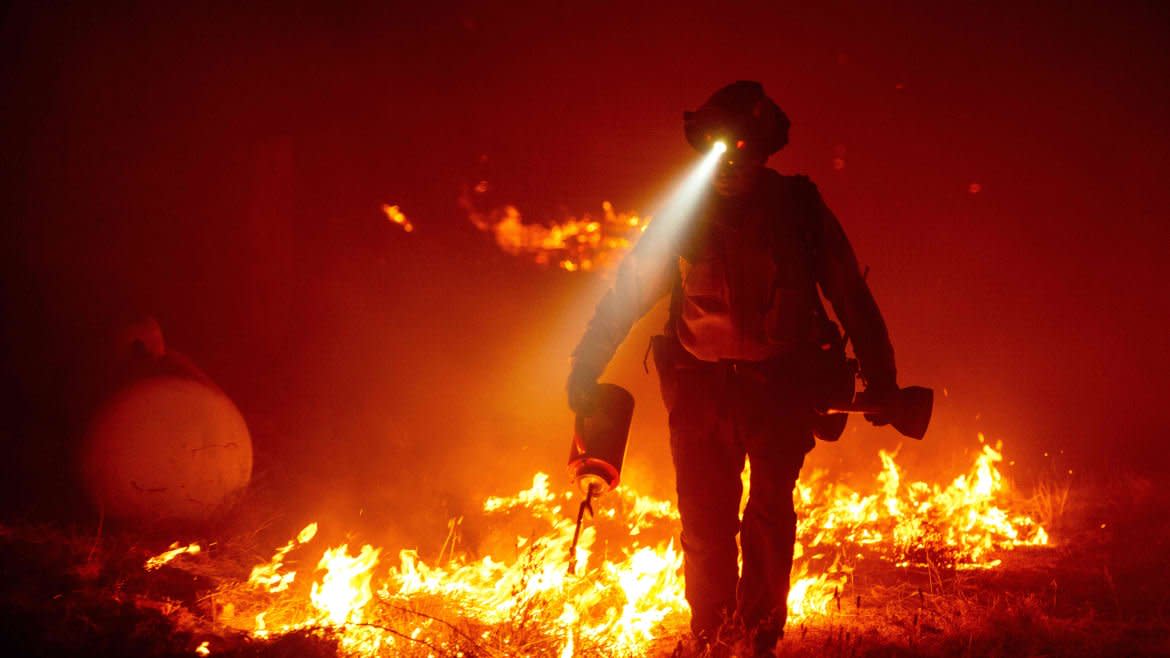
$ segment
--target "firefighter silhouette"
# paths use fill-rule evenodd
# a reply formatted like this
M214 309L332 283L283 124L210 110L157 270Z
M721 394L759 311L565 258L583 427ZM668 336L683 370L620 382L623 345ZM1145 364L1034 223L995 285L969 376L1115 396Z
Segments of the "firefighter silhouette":
M685 135L694 148L707 153L718 140L727 146L711 184L683 230L667 230L654 222L621 264L613 285L604 296L573 354L568 386L569 405L579 414L589 412L596 396L597 380L634 323L668 293L672 296L665 331L651 342L669 422L670 441L682 527L686 596L692 611L691 629L700 643L712 643L743 630L757 655L770 655L784 628L796 530L793 490L805 456L820 434L816 410L845 371L851 398L854 374L847 369L842 331L827 315L817 288L829 302L853 344L868 400L882 400L897 393L894 356L887 329L841 226L807 176L781 174L764 166L769 156L788 144L789 119L756 82L738 81L719 90L696 111L684 113ZM741 520L739 513L745 457L751 462L749 498ZM737 532L742 546L742 575L738 567ZM884 425L887 419L870 414L869 421Z

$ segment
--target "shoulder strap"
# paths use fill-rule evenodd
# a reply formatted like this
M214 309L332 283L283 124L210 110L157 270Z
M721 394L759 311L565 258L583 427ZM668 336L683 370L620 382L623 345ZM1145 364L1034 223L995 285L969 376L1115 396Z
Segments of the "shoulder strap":
M817 193L816 187L806 175L794 175L785 178L788 201L793 204L796 217L800 223L799 234L811 262L815 262L821 248L821 232L815 208Z
M681 273L677 271L677 266L676 269L669 305L668 319L665 328L664 333L669 336L675 336L677 331L677 324L681 316L682 311L684 292L683 294Z
M794 213L799 223L798 234L810 266L815 267L823 246L823 226L816 207L819 199L819 193L816 187L806 175L784 176L784 201L792 204ZM814 298L811 310L820 326L820 342L837 346L842 348L848 340L848 336L843 336L839 326L829 318L819 294L814 293Z

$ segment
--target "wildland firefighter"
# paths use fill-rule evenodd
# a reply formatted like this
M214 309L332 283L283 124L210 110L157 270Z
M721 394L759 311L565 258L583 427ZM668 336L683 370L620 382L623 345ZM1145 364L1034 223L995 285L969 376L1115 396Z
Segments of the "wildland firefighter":
M668 418L682 532L686 596L692 611L691 629L699 642L706 645L743 630L757 655L770 655L785 625L796 528L793 491L806 454L815 446L814 435L833 440L845 426L816 413L834 397L852 398L856 364L866 388L859 397L878 402L897 393L895 359L887 329L841 225L806 176L781 174L765 166L768 157L788 144L789 119L756 82L740 81L720 89L696 111L684 113L686 138L698 150L708 153L718 140L727 145L710 186L685 224L670 228L653 222L619 267L614 284L602 298L573 356L568 386L569 405L579 414L588 414L595 402L598 379L635 322L669 292L671 311L663 334L653 338L652 347ZM745 456L751 463L749 498L741 520L739 511ZM818 286L844 328L844 336L823 308ZM852 340L856 363L846 358L845 340ZM879 426L889 420L873 413L866 418ZM737 532L742 546L742 575L738 567Z

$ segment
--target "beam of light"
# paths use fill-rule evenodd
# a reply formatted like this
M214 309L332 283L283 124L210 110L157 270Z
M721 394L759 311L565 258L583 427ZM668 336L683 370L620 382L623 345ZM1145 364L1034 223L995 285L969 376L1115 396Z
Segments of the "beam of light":
M668 257L672 238L678 234L694 213L705 192L710 189L710 181L723 153L728 149L724 141L716 141L706 155L686 173L684 177L654 206L656 210L651 215L657 237L655 244L644 246L647 261L655 261ZM608 277L599 277L594 285L584 296L591 301L582 307L580 297L571 301L575 308L591 308L613 283ZM562 316L568 319L562 330L579 338L582 322L574 313L566 313ZM559 330L549 335L561 335ZM641 228L644 232L648 226L644 224Z
M716 141L712 148L695 167L670 194L658 212L654 213L655 222L667 224L670 231L676 231L690 216L706 188L722 154L728 149L724 141Z
M645 238L639 243L644 263L659 263L673 260L673 245L685 226L691 221L703 198L710 189L713 174L727 148L723 141L717 141L698 163L694 165L658 205L652 220L654 237L651 243ZM597 294L598 298L603 290L609 287L610 281L601 280Z
M488 181L482 181L472 189L465 189L459 199L459 204L468 214L468 219L480 230L494 235L498 247L512 255L530 257L538 265L553 265L570 272L607 271L613 269L632 248L653 220L666 224L669 220L653 219L665 215L681 220L681 216L690 214L706 181L717 164L719 156L728 150L726 143L720 141L714 143L710 152L686 170L682 179L652 207L656 210L654 215L631 212L617 212L608 201L602 203L603 214L599 217L588 214L548 222L525 221L517 207L509 205L486 210L478 208L474 194L485 194L490 188ZM400 224L409 232L412 228L395 206L383 206L383 211L392 222ZM668 230L658 229L656 233L672 234Z

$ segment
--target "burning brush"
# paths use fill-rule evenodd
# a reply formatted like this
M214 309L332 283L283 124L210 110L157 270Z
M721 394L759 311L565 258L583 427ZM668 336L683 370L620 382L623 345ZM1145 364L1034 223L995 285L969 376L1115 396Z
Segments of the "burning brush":
M603 201L601 215L585 213L579 217L568 217L562 220L545 223L526 221L517 207L512 204L485 210L479 207L480 198L490 188L484 180L471 191L465 191L459 198L459 205L467 214L469 220L478 230L492 234L499 249L512 255L527 257L540 266L554 266L568 272L587 272L613 268L633 246L651 222L652 217L634 212L618 212L609 201Z
M595 515L590 529L576 527L565 510L577 493L552 489L549 476L537 473L530 487L514 495L487 498L482 511L496 527L516 530L514 550L493 551L477 559L458 553L429 562L410 549L397 554L369 545L357 549L323 546L313 523L237 580L214 565L225 558L178 543L149 564L174 569L216 575L214 618L206 625L264 642L311 631L333 639L347 656L458 655L501 656L643 656L660 650L662 637L681 632L687 613L681 570L683 560L673 541L678 531L678 512L672 502L640 495L629 485L618 487L633 399L619 387L604 386L606 399L591 417L579 420L569 468ZM1030 517L1012 510L1001 471L1002 447L982 441L971 469L947 483L912 481L899 469L895 454L880 452L881 468L870 491L853 489L816 470L799 480L795 497L799 521L789 605L791 623L804 625L836 612L842 599L872 595L858 587L851 574L863 566L965 570L997 569L1005 550L1048 544L1047 532ZM565 571L565 553L589 574L578 576ZM225 640L211 634L208 651L214 656Z

